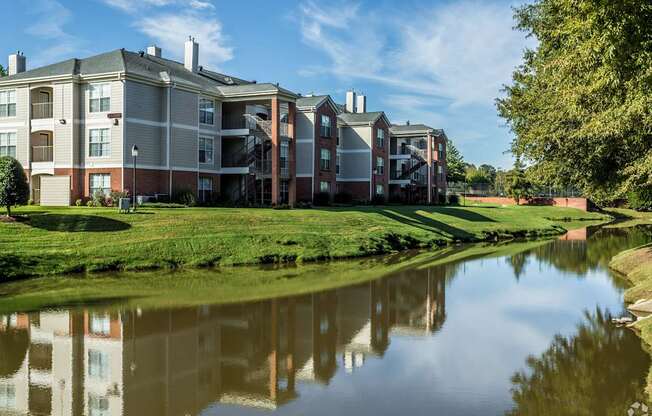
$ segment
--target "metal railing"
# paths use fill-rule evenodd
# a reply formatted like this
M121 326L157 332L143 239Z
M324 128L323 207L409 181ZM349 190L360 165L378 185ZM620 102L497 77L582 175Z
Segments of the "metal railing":
M426 150L422 149L420 149L417 147L413 145L407 144L402 144L400 148L400 153L403 154L408 154L422 160L426 160Z
M32 162L53 162L53 146L31 146L32 156Z
M248 129L252 130L256 128L256 121L246 115L226 115L222 117L222 129L228 130L233 129Z
M32 103L32 119L49 119L53 117L53 102L45 102L41 103Z

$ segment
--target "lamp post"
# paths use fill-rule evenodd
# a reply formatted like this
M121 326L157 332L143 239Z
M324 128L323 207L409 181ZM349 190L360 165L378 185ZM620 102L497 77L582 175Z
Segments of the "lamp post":
M133 190L132 188L133 196L133 208L135 212L136 206L136 164L139 151L137 145L134 144L132 147L131 152L133 159Z

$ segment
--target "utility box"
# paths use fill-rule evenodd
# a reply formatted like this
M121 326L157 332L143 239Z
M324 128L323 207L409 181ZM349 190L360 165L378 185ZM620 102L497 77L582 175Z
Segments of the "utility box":
M118 207L119 205L119 211L122 212L129 212L130 206L130 198L121 198L120 197Z

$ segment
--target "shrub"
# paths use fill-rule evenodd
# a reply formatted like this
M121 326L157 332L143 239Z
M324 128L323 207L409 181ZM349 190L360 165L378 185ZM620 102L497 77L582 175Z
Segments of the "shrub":
M288 210L292 208L287 204L279 204L277 205L273 205L272 208L276 210Z
M11 206L19 205L23 205L27 203L29 199L29 187L25 173L21 164L14 158L8 156L4 156L0 158L0 206L6 207L7 215L11 216Z
M308 201L299 201L298 203L297 201L296 207L302 209L307 209L312 208L312 203Z
M445 205L446 203L446 195L444 194L438 193L438 203L441 205Z
M195 195L192 191L188 190L183 190L185 191L180 191L176 193L173 197L173 202L185 205L191 207L197 205L197 199Z
M318 192L320 193L315 193L313 201L314 206L326 206L330 205L331 201L330 193L326 192Z
M340 204L352 204L353 200L353 196L352 194L348 192L343 191L335 194L334 198L334 202Z
M451 194L450 196L449 194L448 201L449 205L459 205L459 195L455 194Z
M386 201L386 200L385 196L380 194L376 194L372 199L371 203L374 205L385 205Z
M93 206L98 207L104 206L106 204L106 200L107 196L106 195L103 191L97 190L92 196Z
M652 185L647 187L642 187L634 191L632 191L627 194L628 204L630 208L635 210L642 211L648 211L652 210Z
M82 205L82 199L78 199L75 201L75 205L78 207L81 207Z
M93 199L89 199L86 204L88 208L89 207L94 207L95 205L95 203Z

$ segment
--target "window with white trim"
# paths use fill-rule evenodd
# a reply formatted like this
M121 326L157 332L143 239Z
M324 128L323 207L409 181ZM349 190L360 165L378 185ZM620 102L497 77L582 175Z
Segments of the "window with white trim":
M89 190L92 197L95 193L99 191L107 195L111 192L111 175L107 173L98 173L94 174L89 174Z
M90 349L88 352L88 377L103 380L107 380L109 373L109 358L106 352Z
M377 137L376 139L377 147L382 148L384 148L385 140L385 130L381 129L377 129Z
M0 409L16 409L16 390L14 384L10 384L0 383Z
M320 192L326 193L330 193L331 185L330 187L330 182L326 181L320 181Z
M199 198L201 202L207 202L211 201L212 191L212 186L213 182L211 177L199 177L198 190Z
M381 157L377 157L376 166L376 174L381 175L385 174L384 173L384 159Z
M199 137L199 163L205 163L209 164L213 163L214 143L213 138L209 138Z
M16 117L16 90L6 90L4 91L0 91L0 117Z
M331 166L331 151L327 149L322 148L320 151L320 169L326 171L330 170Z
M323 137L330 138L332 129L331 128L331 119L329 116L325 115L321 115L320 136Z
M111 142L110 135L110 131L107 127L102 129L89 129L89 157L108 157L111 155L110 148Z
M16 159L16 135L15 131L10 133L0 133L0 156L10 156Z
M89 89L89 112L93 113L98 112L106 112L110 111L110 105L111 85L108 83L103 83L101 84L90 84Z
M384 195L384 186L381 184L377 184L376 187L376 195Z
M94 335L106 336L110 336L110 316L107 314L91 314L90 321L90 333Z
M212 125L214 124L215 104L214 100L205 98L200 98L199 103L199 120L201 124Z

